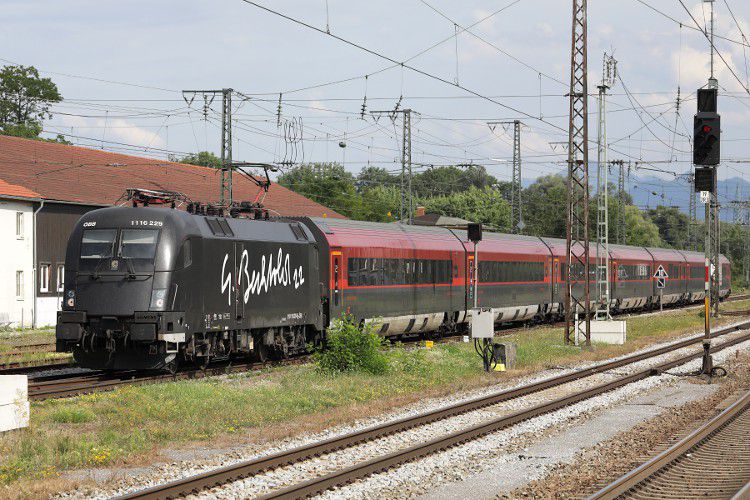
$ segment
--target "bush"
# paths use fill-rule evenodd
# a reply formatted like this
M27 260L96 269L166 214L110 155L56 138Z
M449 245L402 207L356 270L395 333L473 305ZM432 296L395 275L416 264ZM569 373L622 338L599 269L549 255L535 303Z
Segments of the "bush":
M335 320L327 333L325 347L314 347L313 358L320 370L330 374L359 371L377 375L386 373L389 369L389 361L384 352L387 341L374 332L372 324L358 325L352 316L345 315Z

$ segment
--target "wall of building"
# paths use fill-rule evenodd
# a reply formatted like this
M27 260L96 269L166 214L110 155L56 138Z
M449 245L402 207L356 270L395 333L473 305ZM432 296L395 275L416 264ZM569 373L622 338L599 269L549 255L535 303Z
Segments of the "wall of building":
M9 325L15 327L30 327L32 322L34 303L33 292L33 204L30 202L0 199L0 240L3 244L0 248L0 328ZM17 297L16 275L18 271L22 271L23 275L22 284L22 293ZM17 235L17 213L22 213L23 224L21 234Z
M69 236L80 217L87 212L102 207L46 202L43 208L37 215L37 267L39 276L36 281L37 293L37 326L55 325L56 321L56 313L60 308L63 295L64 284L60 278L63 274L60 268L64 266L66 250ZM42 279L45 274L47 279ZM46 285L45 289L40 285Z

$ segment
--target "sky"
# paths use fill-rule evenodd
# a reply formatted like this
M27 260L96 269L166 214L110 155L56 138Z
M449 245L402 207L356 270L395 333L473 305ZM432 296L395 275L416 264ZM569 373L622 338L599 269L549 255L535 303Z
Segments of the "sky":
M3 0L0 63L33 65L57 84L65 100L53 107L54 117L45 123L45 135L63 134L73 143L158 158L207 150L219 153L221 102L182 90L231 88L237 91L233 103L233 160L255 162L338 161L353 173L370 164L400 172L402 121L370 112L412 108L412 159L415 171L446 164L480 164L500 180L511 180L512 126L488 126L487 121L522 120L521 141L524 184L543 174L565 172L567 138L571 24L571 3L558 0L445 1L421 0L367 2L356 0L260 0L256 3L319 29L309 28L242 0L109 2L80 0L27 2ZM692 123L696 89L706 84L709 74L709 44L678 0L608 0L589 3L588 26L589 142L592 180L596 173L597 101L604 51L615 55L619 75L607 97L608 159L630 161L633 175L649 175L653 184L637 186L665 193L661 202L677 204L675 192L687 191L687 182L674 176L690 170ZM722 160L718 178L745 177L750 155L750 99L747 62L750 4L739 0L715 1L716 42L715 74L720 84L719 110L722 116ZM702 29L709 18L709 5L695 0L682 0ZM678 115L676 107L678 87L682 98ZM350 46L326 32L361 46ZM395 64L363 49L389 57Z

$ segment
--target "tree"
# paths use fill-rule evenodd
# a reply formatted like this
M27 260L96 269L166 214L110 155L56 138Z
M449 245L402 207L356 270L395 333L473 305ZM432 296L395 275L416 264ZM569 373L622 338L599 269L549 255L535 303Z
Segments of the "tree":
M524 232L532 235L564 238L566 233L567 187L566 179L559 175L548 175L539 178L522 192L523 210L523 219L526 225Z
M654 209L650 209L647 213L649 219L655 223L659 230L660 237L665 243L673 248L680 249L686 249L688 244L688 235L689 217L685 214L675 207L667 207L659 205Z
M381 186L390 186L399 185L400 181L399 177L392 175L384 168L372 166L368 166L363 168L357 176L357 185L360 191L364 191L368 189L372 189Z
M487 187L481 189L471 185L467 190L448 195L422 199L418 202L425 207L427 213L435 213L447 216L457 217L474 222L481 222L499 230L507 231L509 227L510 207L508 203L497 190Z
M294 166L278 177L277 183L281 185L351 218L361 218L362 199L356 190L354 177L351 173L346 171L342 165L337 163L313 163Z
M448 166L431 168L413 176L412 185L414 194L419 197L444 196L463 191L472 186L482 188L493 186L497 181L494 177L488 174L482 165L469 165L465 167Z
M398 220L400 208L400 188L395 186L389 186L377 185L377 186L367 189L361 194L362 202L360 215L363 220L378 222L393 222Z
M175 162L196 165L217 168L221 168L221 159L211 152L207 151L202 151L198 153L193 153L180 157L174 155L170 155L169 160Z
M658 247L664 245L659 236L659 228L650 220L636 207L632 205L626 205L625 220L627 228L626 244L636 246Z
M42 131L42 123L44 119L51 117L50 107L53 103L60 102L62 98L57 87L50 78L40 78L38 71L32 65L31 67L7 65L0 70L0 129L4 135L10 135L29 138L37 138Z

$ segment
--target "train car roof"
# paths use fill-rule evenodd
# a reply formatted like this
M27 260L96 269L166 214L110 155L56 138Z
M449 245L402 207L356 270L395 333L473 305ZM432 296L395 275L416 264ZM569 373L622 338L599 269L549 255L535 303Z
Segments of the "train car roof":
M678 250L684 257L686 262L692 264L696 264L705 265L705 257L703 253L699 252L684 250Z
M672 262L685 263L686 261L684 254L677 250L665 248L647 247L645 248L652 254L656 262Z
M563 259L566 257L567 249L567 243L565 239L544 237L538 238L549 247L553 256L559 258ZM597 258L597 247L595 242L590 242L589 249L590 260ZM580 248L580 244L576 244L576 248Z
M653 261L652 255L643 247L630 246L626 245L610 244L609 247L611 258L617 260L627 259L628 260Z
M461 251L463 247L460 241L446 228L438 227L408 225L399 223L382 223L342 219L308 218L321 231L331 246L350 247L383 247L411 249L430 250Z
M478 254L483 255L524 256L529 255L546 257L551 255L548 247L537 237L533 236L488 232L484 231L482 240L478 245ZM463 229L450 229L466 246L468 250L473 251L474 247L472 242L468 240L467 230Z

